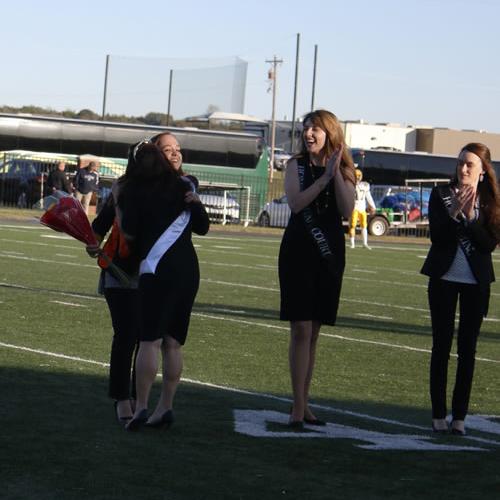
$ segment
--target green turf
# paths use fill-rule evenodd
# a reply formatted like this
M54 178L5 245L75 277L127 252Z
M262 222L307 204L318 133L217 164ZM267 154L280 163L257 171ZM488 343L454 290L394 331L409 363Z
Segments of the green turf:
M389 498L493 498L499 495L500 435L472 429L468 438L438 437L429 432L428 367L431 341L426 296L426 278L418 274L428 247L417 240L377 244L371 252L360 248L347 250L347 265L337 327L322 328L312 394L318 416L332 424L389 435L411 434L438 445L481 447L483 451L374 450L361 447L370 443L356 437L313 439L310 434L290 437L282 424L268 422L266 430L283 436L254 437L236 432L234 410L275 411L284 417L289 409L290 387L287 363L288 325L278 320L279 290L276 265L280 239L275 236L226 234L212 230L206 238L196 238L202 279L185 350L184 382L179 389L175 404L177 423L167 432L147 430L131 436L115 423L111 402L106 397L111 325L105 302L95 293L98 270L77 241L47 237L59 235L32 224L0 224L0 388L3 399L0 414L2 497L11 499L132 498L158 499ZM500 286L493 285L489 319L484 324L478 347L476 369L470 411L475 414L500 416L498 380L500 361ZM494 253L495 269L500 276L500 253ZM457 362L454 357L450 360L450 381ZM406 426L376 419L394 420Z

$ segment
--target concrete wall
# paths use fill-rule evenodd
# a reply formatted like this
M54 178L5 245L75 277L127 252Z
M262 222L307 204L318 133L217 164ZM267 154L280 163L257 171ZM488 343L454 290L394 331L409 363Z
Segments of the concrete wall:
M437 154L457 155L463 146L470 142L478 142L483 143L490 149L493 160L500 161L500 134L475 131L443 129L417 129L417 150Z

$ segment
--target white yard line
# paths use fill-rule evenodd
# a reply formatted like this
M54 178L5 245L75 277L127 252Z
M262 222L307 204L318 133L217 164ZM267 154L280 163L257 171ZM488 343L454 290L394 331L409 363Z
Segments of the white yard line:
M321 404L310 403L310 407L336 414L357 418L364 420L386 424L427 432L428 427L393 419L389 419L364 413L341 409ZM242 395L277 401L288 405L293 401L289 398L266 393L247 390L183 377L181 380L186 383ZM57 353L16 345L0 342L0 347L27 352L34 354L83 363L98 366L104 368L110 367L108 363ZM486 444L499 445L499 441L483 438L467 437L467 439L475 440Z
M57 235L47 234L49 235L42 234L41 236L42 238L57 239L67 240L74 241L74 238L70 236L62 234L63 235Z
M23 256L13 255L4 254L3 252L0 252L4 257L28 261L31 261L47 263L61 265L66 265L78 267L83 267L87 268L98 269L95 263L93 264L84 264L72 262L68 262L52 260L49 259L35 258Z
M7 238L0 238L0 241L4 242L20 244L25 245L30 245L48 247L55 248L74 249L78 248L77 243L75 240L75 245L71 246L54 244L41 242L32 242L20 240L16 240Z
M364 317L369 318L385 320L392 320L395 318L384 316L379 316L371 314L365 313L355 313L356 316Z
M405 350L413 352L431 353L430 349L419 348L403 345L365 339L360 339L343 336L335 334L324 333L320 333L320 336L355 342L368 344ZM219 316L193 312L192 315L198 317L219 320L226 322L233 322L250 326L254 326L289 332L289 327L285 327L271 324L245 320L240 320L235 318ZM500 363L500 360L495 360L486 358L476 357L476 361L479 361L495 363ZM450 356L455 358L459 357L455 354L451 353ZM408 329L409 333L413 331Z
M53 300L51 301L49 301L49 302L62 305L76 307L82 307L87 308L88 306L81 304L74 303L61 301Z
M192 316L203 318L213 319L218 321L229 322L250 326L262 327L262 328L289 332L289 327L269 324L223 316L215 315L211 315L204 313L199 313L195 311ZM334 334L322 333L320 335L325 337L336 338L343 340L382 346L411 351L416 352L421 352L430 353L430 349L424 349L403 345L364 339L358 339ZM103 297L95 297L49 290L44 292L59 295L75 297L86 299L104 301ZM40 291L20 285L11 285L6 283L0 282L0 286L4 286L14 288L30 291L35 291ZM479 357L475 360L485 362L500 363L500 361ZM415 333L415 330L407 329L408 333ZM456 357L455 353L450 355Z

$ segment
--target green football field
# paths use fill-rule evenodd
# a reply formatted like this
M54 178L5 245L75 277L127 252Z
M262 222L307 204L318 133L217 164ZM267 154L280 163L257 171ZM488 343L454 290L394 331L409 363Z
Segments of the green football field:
M98 270L81 243L33 223L0 222L0 380L1 388L0 427L2 499L241 499L500 498L500 285L493 284L489 314L479 339L467 437L435 436L430 430L428 375L431 341L425 277L419 274L428 245L416 239L373 243L373 250L347 249L347 260L338 325L322 328L311 394L316 415L329 423L325 428L308 428L302 433L290 433L286 426L290 404L290 386L287 361L288 325L278 320L279 286L276 267L280 236L224 233L217 227L205 237L195 237L202 277L186 346L183 378L175 402L176 423L168 432L149 429L127 434L116 422L111 401L107 397L107 368L112 330L106 304L96 293ZM453 381L457 356L451 355L449 383ZM500 277L500 250L493 255L496 272Z

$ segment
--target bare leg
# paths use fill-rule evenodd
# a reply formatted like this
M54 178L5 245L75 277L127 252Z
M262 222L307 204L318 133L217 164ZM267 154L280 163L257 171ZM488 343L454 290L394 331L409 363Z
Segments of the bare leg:
M156 407L148 422L153 422L160 419L163 414L168 410L172 409L173 405L173 401L181 376L183 365L183 358L181 346L177 340L169 336L166 336L162 345L163 369L163 380L160 398Z
M312 321L290 321L291 329L291 333L289 349L289 362L291 377L293 397L293 406L291 416L291 421L303 421L306 404L304 397L306 392L306 380L308 375L310 360L310 351L312 332Z
M304 393L304 400L305 404L304 417L312 420L316 419L314 415L308 407L309 391L313 373L315 362L315 358L317 342L321 325L322 324L313 320L312 325L312 332L310 341L308 369L305 382Z
M150 391L157 375L159 359L159 353L162 342L162 338L154 341L141 341L136 361L136 405L134 417L138 417L142 410L147 409Z

